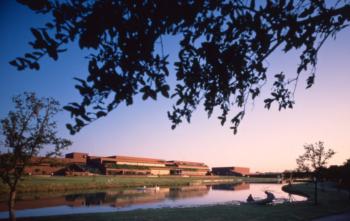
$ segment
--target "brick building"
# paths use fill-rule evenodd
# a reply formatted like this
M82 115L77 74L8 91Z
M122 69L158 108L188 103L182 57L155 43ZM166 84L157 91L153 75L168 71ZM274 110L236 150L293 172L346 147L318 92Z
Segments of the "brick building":
M203 163L194 162L182 161L167 161L166 164L166 166L170 168L170 174L172 175L176 175L195 176L206 176L209 171L209 170L208 166Z
M65 155L65 158L55 158L33 157L30 165L25 170L25 174L36 175L69 175L73 176L82 175L90 175L93 173L108 175L171 175L194 176L203 176L207 174L209 170L208 166L203 163L198 162L178 161L167 161L160 159L125 156L109 156L105 157L97 156L90 156L86 153L74 152Z
M31 162L29 166L25 168L25 173L31 175L57 175L61 174L64 175L69 166L76 164L77 165L86 165L87 159L82 157L83 155L87 156L87 154L85 153L71 153L74 155L67 154L65 158L52 157L46 158L48 157L32 157Z
M213 175L226 176L246 176L250 174L250 169L246 167L237 167L231 166L233 167L213 167L212 170Z
M170 175L169 168L167 168L165 164L165 160L158 159L137 157L123 156L110 156L108 157L92 157L88 159L88 164L93 165L100 168L105 175Z

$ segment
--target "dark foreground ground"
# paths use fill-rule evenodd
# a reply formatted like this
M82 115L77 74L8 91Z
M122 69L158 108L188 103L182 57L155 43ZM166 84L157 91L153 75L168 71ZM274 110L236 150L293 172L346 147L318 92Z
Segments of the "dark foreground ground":
M346 212L346 213L339 214L327 216L325 217L315 219L312 221L349 221L350 219L350 212Z

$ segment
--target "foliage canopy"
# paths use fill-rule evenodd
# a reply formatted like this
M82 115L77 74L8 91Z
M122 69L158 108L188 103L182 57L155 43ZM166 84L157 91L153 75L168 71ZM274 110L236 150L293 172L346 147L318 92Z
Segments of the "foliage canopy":
M294 101L293 95L296 83L301 72L308 70L307 89L313 85L318 52L324 41L349 25L350 17L350 4L346 1L338 1L326 2L322 0L267 0L256 4L254 0L248 1L198 1L176 0L115 1L111 0L89 1L81 0L61 1L39 0L35 1L25 0L17 0L37 13L52 15L52 19L43 27L30 29L36 39L30 43L34 51L9 62L19 70L40 68L39 61L42 57L47 55L56 61L65 50L69 42L78 43L81 49L90 49L87 79L75 79L79 82L76 86L82 97L81 103L71 103L65 107L76 121L73 125L68 123L67 127L73 134L83 127L98 118L105 116L123 102L131 106L136 95L141 94L143 99L157 99L157 96L172 97L175 101L173 108L168 114L173 129L184 120L190 121L192 113L201 103L210 117L216 107L220 109L219 119L222 125L226 122L229 112L233 107L237 111L231 121L231 129L236 133L239 124L244 116L246 105L249 99L255 100L267 80L268 68L266 58L278 48L286 53L297 48L300 53L300 63L297 67L295 77L289 79L282 73L276 74L270 98L265 99L265 107L269 108L275 101L278 105L279 110L293 107ZM175 62L177 83L172 91L167 80L169 63L168 56L154 49L162 41L162 37L167 35L181 37L179 55Z
M302 156L301 154L296 161L298 165L298 169L302 171L309 171L318 172L318 171L326 166L327 162L335 153L331 148L327 150L324 144L324 142L320 141L319 141L314 144L308 144L304 145L305 152Z

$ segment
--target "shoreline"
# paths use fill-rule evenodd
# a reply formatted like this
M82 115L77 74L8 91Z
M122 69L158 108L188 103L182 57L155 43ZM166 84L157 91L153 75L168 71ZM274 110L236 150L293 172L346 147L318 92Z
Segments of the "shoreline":
M82 177L76 176L69 177L61 176L26 176L23 181L19 183L17 193L21 194L26 193L42 193L77 191L99 189L124 188L146 186L175 186L198 185L207 185L219 183L238 183L242 182L257 183L277 183L277 178L260 178L221 176L188 177L161 176L159 177L135 176L80 176ZM8 192L7 186L0 184L0 196L6 196Z
M289 186L287 183L286 185L282 186L282 190L287 193L298 195L302 196L307 198L307 201L310 201L311 196L309 196L311 195L300 190L295 189L294 190L293 185L299 185L297 184L293 184ZM307 183L301 183L299 184L304 184L304 185Z
M96 213L40 217L28 218L20 218L17 220L24 221L34 220L43 221L56 221L60 220L79 221L96 221L109 220L114 221L121 220L148 221L166 220L170 221L185 220L201 220L205 221L216 220L266 220L273 221L282 220L286 221L291 220L310 220L343 212L350 211L350 204L347 196L340 192L332 191L320 192L319 197L320 203L317 207L311 203L313 190L312 185L304 184L293 184L290 188L283 187L287 192L300 193L304 195L310 195L309 200L296 203L285 203L272 206L251 205L247 204L239 205L226 204L214 205L208 205L197 207L175 208L144 209L122 212L116 212Z
M63 213L60 215L68 215L87 214L91 214L107 212L123 212L139 210L158 209L173 209L194 208L208 207L219 206L238 206L251 205L244 200L245 199L241 199L239 200L233 200L218 202L209 202L205 204L200 204L196 205L194 204L186 205L168 206L164 207L144 208L134 209L128 210L116 211L110 210L112 211L102 211L98 212L94 211L89 211L74 213L66 213L68 214ZM32 217L25 216L21 216L17 217L22 219L29 218L41 217L50 216L58 216L58 214L43 214L41 215L36 215ZM225 184L229 182L224 183L220 183L221 179L216 179L214 180L213 180L212 184ZM272 185L279 185L278 189L283 191L283 192L287 193L288 192L282 190L282 184L273 183ZM207 184L200 185L198 186L209 185L207 180L202 180L204 181L202 182ZM28 198L26 199L20 196L19 200L31 200ZM56 197L49 193L51 195L47 195L48 198L54 197ZM57 192L56 195L61 196L62 193ZM197 185L191 185L191 186L196 188ZM86 191L81 192L86 194ZM47 197L42 199L47 200ZM265 182L266 185L270 185L272 184L267 184ZM131 187L130 189L136 189ZM19 210L19 211L23 210L23 208ZM5 212L5 210L4 210L0 212ZM36 198L34 195L33 199ZM39 199L38 197L39 201L42 196L41 196ZM37 209L35 208L29 208L32 209ZM260 183L260 184L264 184L264 183ZM92 190L93 194L94 190ZM232 184L231 181L230 184Z

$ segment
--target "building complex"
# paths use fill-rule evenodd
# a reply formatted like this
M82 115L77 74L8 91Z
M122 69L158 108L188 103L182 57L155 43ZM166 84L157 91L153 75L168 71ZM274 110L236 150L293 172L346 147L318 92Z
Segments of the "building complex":
M25 169L25 173L32 175L46 175L50 174L61 175L87 175L92 174L115 175L170 175L193 176L205 176L209 171L208 166L203 163L182 161L168 161L159 159L125 156L108 156L104 157L98 156L90 156L86 153L73 152L65 155L65 158L50 158L36 157L32 158L31 165Z
M237 167L231 166L233 167L213 167L212 170L213 175L226 176L246 176L250 174L250 169L246 167Z
M180 161L172 160L168 161L160 159L148 158L141 157L121 156L117 155L113 156L91 156L86 153L73 152L65 155L65 158L55 158L33 157L30 166L26 167L25 172L31 175L90 175L94 174L111 175L155 175L159 176L164 175L193 176L204 176L209 174L209 168L206 164L199 162ZM249 168L241 167L214 167L212 170L212 175L219 175L223 176L227 175L234 176L245 176L249 175Z

